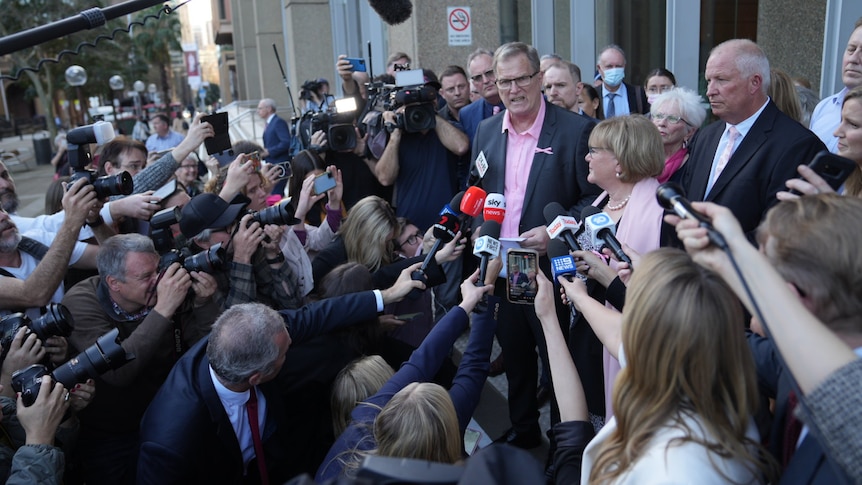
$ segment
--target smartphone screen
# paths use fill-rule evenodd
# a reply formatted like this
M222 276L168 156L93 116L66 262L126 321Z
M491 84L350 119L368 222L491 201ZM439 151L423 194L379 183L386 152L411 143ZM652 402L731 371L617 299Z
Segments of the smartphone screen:
M323 194L332 189L336 187L336 181L331 172L324 172L324 173L315 177L314 182L314 193L317 195Z
M533 304L538 290L536 278L539 270L538 265L538 255L536 251L524 249L510 249L507 254L507 292L508 300L513 303L526 304Z

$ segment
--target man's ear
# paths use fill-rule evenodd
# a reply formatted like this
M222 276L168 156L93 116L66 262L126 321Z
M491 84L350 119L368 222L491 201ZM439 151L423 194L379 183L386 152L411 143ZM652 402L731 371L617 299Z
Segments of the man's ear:
M107 285L110 290L115 292L119 290L119 286L120 280L112 276L106 276L105 281Z
M262 383L262 379L263 375L261 372L255 372L255 373L251 375L248 379L248 383L252 386L256 386Z
M111 161L105 161L104 164L105 173L108 175L113 175L116 170Z

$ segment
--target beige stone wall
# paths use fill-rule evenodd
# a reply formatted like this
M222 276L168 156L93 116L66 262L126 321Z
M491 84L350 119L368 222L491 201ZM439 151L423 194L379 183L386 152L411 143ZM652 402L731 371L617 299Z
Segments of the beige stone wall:
M437 0L413 1L413 14L409 20L402 25L390 27L389 46L390 52L399 51L407 52L413 58L415 66L434 70L438 75L447 66L453 64L465 67L467 55L478 47L496 48L500 41L499 23L497 2L472 0L445 2ZM449 7L471 7L472 38L473 42L471 46L448 46L448 29L447 8Z
M760 0L758 6L757 42L769 57L771 67L781 68L793 77L804 76L810 81L815 92L819 91L824 32L824 19L826 11L826 0Z

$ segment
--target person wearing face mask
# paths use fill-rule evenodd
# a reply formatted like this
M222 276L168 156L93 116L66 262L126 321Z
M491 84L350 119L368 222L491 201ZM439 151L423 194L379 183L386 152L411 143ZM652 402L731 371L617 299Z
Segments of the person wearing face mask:
M597 68L602 79L601 90L603 112L606 118L634 113L647 114L650 108L644 89L640 86L624 83L626 61L625 54L621 47L612 43L600 51L597 61Z

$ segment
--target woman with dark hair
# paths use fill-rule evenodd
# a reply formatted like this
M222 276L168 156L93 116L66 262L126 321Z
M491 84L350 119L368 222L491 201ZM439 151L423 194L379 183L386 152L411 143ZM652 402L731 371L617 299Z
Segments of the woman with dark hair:
M585 115L590 117L596 120L600 120L604 119L602 108L602 99L595 87L585 83L579 97L578 105Z
M673 89L676 85L676 80L674 75L668 70L664 68L655 68L649 72L645 78L644 84L644 88L647 94L648 101L651 105L656 97Z
M346 212L342 200L344 186L341 171L334 166L326 166L324 161L314 150L302 150L291 161L291 175L288 185L288 192L291 198L291 204L294 208L295 217L302 222L292 227L300 241L312 257L330 243L339 229ZM324 194L314 194L314 178L328 171L335 178L336 186Z

